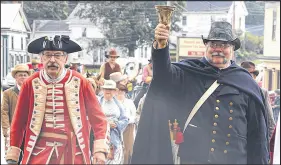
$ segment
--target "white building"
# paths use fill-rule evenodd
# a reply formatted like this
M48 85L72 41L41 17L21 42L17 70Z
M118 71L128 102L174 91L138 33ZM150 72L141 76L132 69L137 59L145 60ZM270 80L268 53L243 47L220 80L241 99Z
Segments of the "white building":
M74 58L79 58L79 60L82 64L91 65L101 65L105 60L105 53L107 49L103 46L93 48L95 49L90 49L92 42L104 42L104 36L101 32L90 20L91 19L82 19L78 16L76 16L76 13L84 6L80 3L77 4L77 5L69 16L66 20L66 21L69 26L70 34L70 38L72 38L77 41L83 47L83 51L79 53L73 53L73 57L70 57L70 61Z
M271 90L280 89L280 2L278 1L266 1L265 4L264 26L264 55L261 59L261 64L263 67L261 71L263 73L261 73L263 77L263 82L262 87L268 90Z
M128 55L128 51L124 48L113 46L115 45L111 43L107 43L107 42L104 35L102 34L102 30L100 29L91 22L90 19L82 19L75 15L81 8L85 6L80 3L78 3L74 10L72 12L66 20L69 25L69 28L71 32L70 36L75 39L81 44L82 44L84 49L82 53L78 54L78 56L83 63L85 64L89 64L100 65L105 61L105 57L104 56L106 52L109 48L114 47L122 58L128 58L127 53ZM147 63L147 60L150 58L151 54L151 44L147 44L149 45L139 47L134 51L135 55L134 59L130 58L130 62L132 60L138 61L142 63ZM96 47L95 49L91 50L89 48L91 44L92 41L99 41L106 42L105 47L104 46Z
M25 63L30 61L30 57L29 56L26 52L26 47L28 40L28 34L29 36L31 30L26 18L26 17L21 6L21 4L2 4L1 2L1 80L6 76L8 72L10 72L14 65L21 63Z
M211 25L212 21L227 21L234 25L236 31L238 32L240 31L242 35L244 35L245 29L245 17L249 14L246 7L244 1L186 1L186 12L183 12L181 22L180 20L179 24L182 28L181 32L176 35L179 36L184 36L201 37L201 35L207 36L209 32Z

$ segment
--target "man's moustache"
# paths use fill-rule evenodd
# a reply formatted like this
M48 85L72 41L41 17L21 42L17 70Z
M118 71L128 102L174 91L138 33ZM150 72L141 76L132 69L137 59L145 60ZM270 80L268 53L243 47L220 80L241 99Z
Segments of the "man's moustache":
M56 64L52 64L48 65L48 69L50 67L58 67L56 68L60 67Z
M214 52L210 55L215 56L225 57L224 53L220 52Z

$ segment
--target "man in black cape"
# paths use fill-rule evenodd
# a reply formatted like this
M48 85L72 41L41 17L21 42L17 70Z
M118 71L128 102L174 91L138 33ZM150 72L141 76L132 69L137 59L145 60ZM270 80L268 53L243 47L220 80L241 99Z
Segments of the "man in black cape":
M202 38L206 48L205 56L201 59L184 60L178 63L171 64L169 56L169 49L167 40L169 36L169 27L159 23L155 30L155 40L153 43L153 51L152 55L153 65L153 78L143 107L138 130L135 141L131 164L173 164L173 154L168 121L173 121L176 119L181 132L184 127L186 120L194 106L201 97L216 79L220 86L210 95L192 119L187 127L179 144L178 156L180 157L181 164L267 164L269 160L269 156L267 140L266 117L264 106L264 99L257 84L252 78L249 72L237 65L232 60L234 55L234 51L240 48L240 40L233 36L231 23L223 22L213 22L207 39ZM159 45L162 40L167 41L165 46ZM174 139L180 138L177 133Z

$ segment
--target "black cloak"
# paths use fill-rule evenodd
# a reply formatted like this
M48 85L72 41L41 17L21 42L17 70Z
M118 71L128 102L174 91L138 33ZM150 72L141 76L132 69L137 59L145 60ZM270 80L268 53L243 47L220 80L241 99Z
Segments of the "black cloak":
M173 158L168 126L168 120L182 117L183 126L188 115L195 104L205 91L196 81L193 81L193 77L200 77L200 79L211 80L213 83L216 79L221 84L225 84L245 93L252 97L258 105L262 111L260 116L265 118L263 123L261 123L262 127L266 127L266 115L264 105L264 99L260 88L256 82L252 78L250 74L244 69L235 64L235 62L231 61L231 66L222 71L209 65L205 58L185 60L178 63L173 63L171 64L168 51L169 50L168 45L166 48L154 50L152 54L153 66L153 80L151 84L144 103L142 112L134 145L132 160L131 164L173 164ZM267 156L268 152L266 144L262 143L260 148L261 152L257 153L255 157L251 157L257 159L257 162L262 162L267 161L263 154ZM193 99L182 101L178 101L177 98L184 97L187 92L189 92ZM188 73L189 78L186 78L186 73ZM169 68L166 71L165 68ZM182 110L184 107L185 111Z

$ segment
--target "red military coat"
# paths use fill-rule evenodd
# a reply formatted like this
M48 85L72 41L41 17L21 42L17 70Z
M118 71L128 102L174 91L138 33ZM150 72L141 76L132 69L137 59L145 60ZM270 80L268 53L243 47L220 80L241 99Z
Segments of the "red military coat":
M75 71L67 70L64 78L60 81L64 95L63 97L66 104L64 108L68 112L69 124L65 123L65 127L72 127L66 130L73 130L75 135L76 135L78 144L82 152L84 161L87 165L91 163L90 157L89 128L92 128L95 135L94 148L94 153L99 151L107 153L108 152L109 128L105 116L100 107L90 82ZM40 71L33 75L23 84L16 108L10 131L10 148L7 153L6 159L18 160L19 152L19 148L22 143L25 130L25 143L24 154L22 163L27 164L33 155L32 152L42 130L48 130L44 124L46 123L45 115L49 109L47 109L48 105L47 98L51 98L53 96L48 95L49 91L49 85L44 79L42 75L44 71Z

